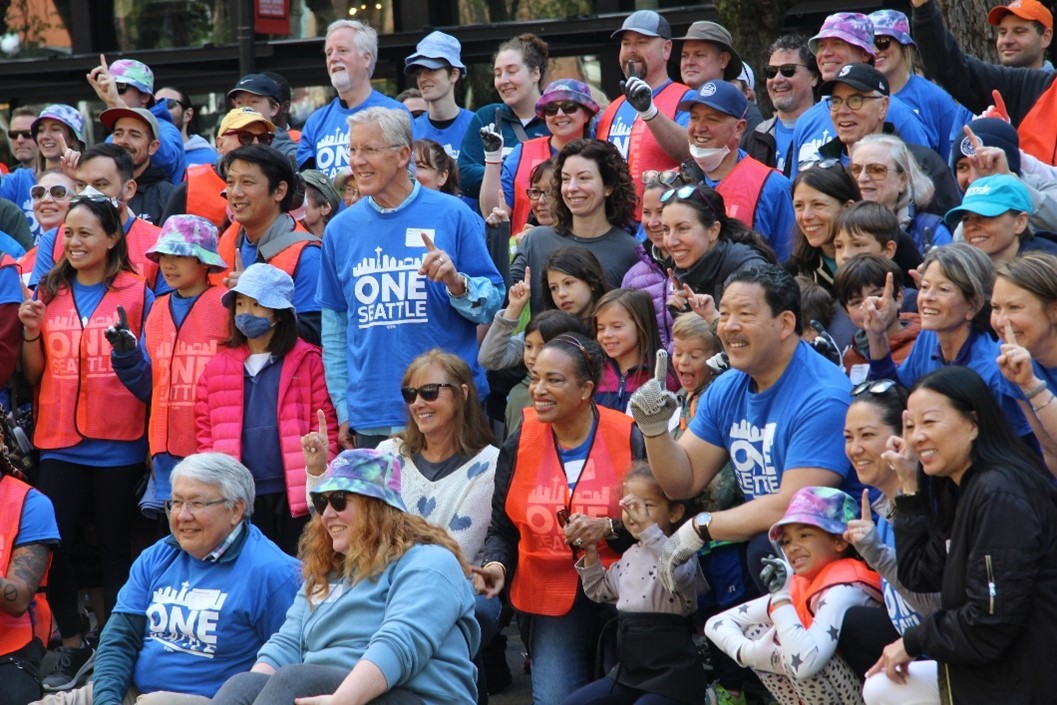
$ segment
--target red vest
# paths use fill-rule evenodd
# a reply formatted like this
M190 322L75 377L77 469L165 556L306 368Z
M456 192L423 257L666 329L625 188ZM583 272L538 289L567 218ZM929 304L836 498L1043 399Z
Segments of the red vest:
M161 231L160 227L154 225L140 218L135 217L128 231L125 235L127 244L129 261L134 272L146 280L149 288L154 289L159 273L158 265L146 257L146 251L155 244ZM56 235L53 250L53 262L56 266L65 256L64 239L61 230Z
M641 174L645 171L652 170L663 171L679 167L679 163L664 152L648 128L646 121L636 116L630 132L627 159L630 172L636 191L635 219L641 219L641 207L643 188ZM654 98L654 104L658 111L673 119L684 95L691 90L688 86L675 82L670 82ZM610 104L599 120L596 133L599 140L609 140L610 129L617 113L625 101L625 97L622 95Z
M749 227L753 227L755 214L764 183L771 174L778 171L756 160L750 156L746 156L739 161L728 175L720 181L715 190L723 197L727 216L741 221Z
M534 414L525 414L521 427L515 467L506 501L506 512L519 531L518 564L511 583L510 598L513 606L522 612L547 616L562 616L570 610L576 595L579 578L574 566L570 547L564 541L564 533L557 521L556 512L563 508L594 517L620 516L619 502L623 478L632 460L630 440L633 420L625 414L598 406L598 425L586 463L570 497L570 490L563 466L559 461L551 426L538 421ZM603 542L599 546L600 559L606 568L619 557Z
M317 240L304 240L287 247L266 262L289 274L293 279L303 250L307 246L321 247L321 242ZM235 263L236 244L242 225L233 221L221 236L218 245L218 252L225 262L231 265ZM231 271L230 267L226 270L208 275L211 284L222 284L224 280ZM295 230L301 232L308 232L301 223L295 221ZM253 263L243 263L245 267Z
M208 164L190 165L186 171L186 213L201 216L212 222L218 228L222 228L228 223L227 208L227 200L219 194L226 188L226 183L216 172L212 165Z
M525 191L531 186L530 178L532 170L539 164L551 158L550 136L541 136L521 143L521 150L520 160L514 178L514 197L513 212L511 218L511 233L516 235L521 232L528 220L531 210L531 203Z
M39 638L46 647L51 637L51 612L43 591L47 581L47 571L29 607L22 615L14 616L0 610L0 656L12 653L26 646L35 637ZM31 488L28 484L9 476L1 476L0 481L0 573L8 575L15 542L18 533L26 496Z
M812 581L794 575L790 587L791 600L804 627L809 628L813 621L813 613L812 598L821 592L837 585L857 585L863 588L879 602L883 602L880 576L862 561L852 558L844 558L833 562L824 567Z
M118 441L133 441L143 437L146 425L146 405L137 399L117 378L111 366L111 347L103 332L118 321L117 306L122 305L126 311L130 330L137 337L141 335L146 283L137 275L123 271L116 276L88 322L83 322L69 286L63 285L56 296L48 303L41 331L46 366L39 387L34 444L41 449L68 448L87 438Z
M228 314L220 300L226 289L213 285L196 299L181 326L177 329L170 310L171 294L160 298L151 309L145 325L145 345L153 365L153 379L151 409L148 431L151 454L168 453L177 457L185 457L197 452L198 444L195 432L195 397L198 381L204 368L217 352L217 343L228 338Z

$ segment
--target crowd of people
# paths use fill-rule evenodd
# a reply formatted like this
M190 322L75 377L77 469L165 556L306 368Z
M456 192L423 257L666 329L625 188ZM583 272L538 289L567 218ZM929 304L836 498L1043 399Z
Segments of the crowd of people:
M108 140L89 145L84 115L64 103L13 111L8 138L18 166L0 180L0 394L6 414L0 472L0 705L307 705L483 703L510 684L504 630L516 620L535 704L827 704L1049 702L1057 677L1040 659L1057 641L1057 167L1052 13L1037 0L993 7L1000 65L963 54L934 0L913 0L912 18L893 10L829 15L814 36L779 36L761 67L744 63L724 26L699 20L680 38L655 10L634 11L612 35L625 81L612 97L574 76L551 77L547 43L527 33L500 44L493 58L497 102L469 111L455 97L466 71L457 37L434 30L404 63L417 88L392 98L371 87L379 36L360 21L338 20L326 30L324 63L336 96L296 130L289 122L290 84L275 72L242 76L211 139L188 130L195 109L181 87L160 87L139 60L104 61L88 74ZM755 102L760 74L775 112L766 119ZM681 83L667 69L678 50Z

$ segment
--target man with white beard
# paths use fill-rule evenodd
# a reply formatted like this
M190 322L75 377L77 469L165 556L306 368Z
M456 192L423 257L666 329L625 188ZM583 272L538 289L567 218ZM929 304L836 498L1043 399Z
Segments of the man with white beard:
M303 130L296 158L298 169L315 168L332 178L342 169L349 166L349 129L346 118L364 109L371 107L406 109L402 104L374 90L370 82L377 60L378 46L377 31L356 20L337 20L328 27L325 42L326 67L332 84L338 95L330 103L314 112L308 119Z

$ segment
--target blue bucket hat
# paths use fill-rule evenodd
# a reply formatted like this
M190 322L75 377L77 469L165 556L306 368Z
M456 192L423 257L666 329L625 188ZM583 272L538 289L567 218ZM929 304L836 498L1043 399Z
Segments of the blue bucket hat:
M706 81L695 93L691 94L679 104L678 110L689 111L694 104L702 104L738 119L744 118L748 107L748 101L740 89L726 81Z
M874 26L875 36L888 36L893 38L902 45L917 46L910 34L910 25L907 16L902 12L895 10L880 10L869 14L868 17Z
M408 512L400 494L401 482L401 461L397 456L371 449L355 449L342 451L329 465L320 483L311 494L320 494L336 491L344 491L378 499L403 512Z
M1008 174L997 174L977 179L966 190L961 204L947 212L943 220L952 231L966 213L973 213L986 217L994 217L1010 211L1032 214L1033 209L1029 191L1016 177Z
M253 263L241 273L235 286L224 294L221 301L223 305L229 307L233 306L235 295L241 293L256 300L262 306L273 309L293 309L294 282L289 274L271 265L264 263Z
M461 45L457 38L448 34L438 31L434 31L425 37L417 44L415 53L405 59L405 74L412 74L417 66L429 69L436 69L449 67L459 69L464 76L467 69L461 60Z

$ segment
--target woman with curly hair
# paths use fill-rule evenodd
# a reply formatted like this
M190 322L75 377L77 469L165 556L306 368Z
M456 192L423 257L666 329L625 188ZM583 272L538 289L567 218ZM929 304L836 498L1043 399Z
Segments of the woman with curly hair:
M619 288L624 275L638 261L637 242L629 233L633 224L636 195L626 161L612 144L592 139L579 139L568 143L558 155L550 193L554 222L553 226L536 228L522 240L511 266L511 281L517 283L525 278L526 267L535 272L543 272L546 258L555 250L572 245L580 245L588 249L598 258L610 287ZM531 311L544 311L543 292L534 288L531 294Z
M455 540L444 530L408 512L400 493L401 461L396 457L372 449L345 450L332 462L311 497L315 513L300 541L299 556L305 581L287 615L285 624L262 648L252 670L229 679L212 700L217 705L290 705L297 698L301 704L322 705L331 701L397 705L407 703L473 705L478 700L472 658L480 641L467 565Z

